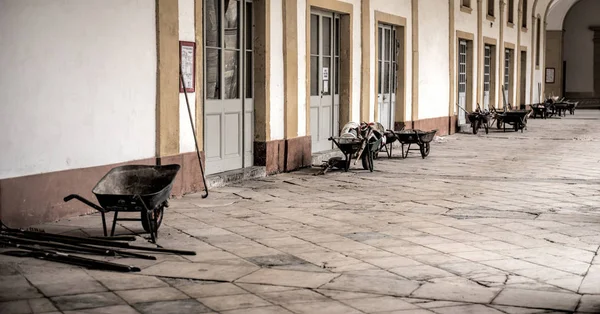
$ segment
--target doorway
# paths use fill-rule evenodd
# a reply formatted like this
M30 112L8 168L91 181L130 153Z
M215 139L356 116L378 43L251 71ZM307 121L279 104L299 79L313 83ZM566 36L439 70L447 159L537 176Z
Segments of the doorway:
M204 0L204 19L205 23L204 32L204 60L205 78L204 95L205 103L204 107L206 170L207 174L215 173L252 166L253 162L253 132L254 115L253 92L253 37L252 0Z
M387 129L394 129L397 83L397 74L398 70L397 59L397 50L398 46L396 34L397 30L395 26L380 23L378 27L378 90L379 122Z
M513 51L512 49L505 49L504 64L504 79L503 102L503 107L510 105L512 97L512 70L511 72L512 67Z
M466 40L459 40L458 52L458 106L459 104L458 113L458 124L462 125L466 124L466 120L467 100L467 52L468 52Z
M483 99L483 105L482 109L487 109L490 107L491 77L491 57L492 49L490 45L485 45L484 50L484 68Z
M520 68L520 89L519 93L520 97L520 105L525 107L526 103L526 79L527 67L526 69L527 63L527 52L525 51L521 51L520 56L521 60L520 61L521 70Z
M310 15L310 128L313 153L333 149L333 144L328 139L339 134L340 127L339 123L340 87L339 81L340 63L340 16L335 13L313 9Z

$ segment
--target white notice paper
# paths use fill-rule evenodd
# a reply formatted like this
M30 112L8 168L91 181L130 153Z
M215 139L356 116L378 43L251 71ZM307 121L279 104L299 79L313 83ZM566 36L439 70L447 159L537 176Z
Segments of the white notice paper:
M329 80L329 69L325 67L324 69L323 67L323 78L321 79L325 80Z
M329 85L327 80L324 80L323 83L324 84L323 89L323 93L327 93L325 94L329 93Z

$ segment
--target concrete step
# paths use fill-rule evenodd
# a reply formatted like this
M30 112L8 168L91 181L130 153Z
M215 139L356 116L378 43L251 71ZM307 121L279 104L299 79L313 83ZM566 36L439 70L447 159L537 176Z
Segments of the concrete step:
M209 175L206 178L206 182L209 190L213 188L223 187L229 185L242 182L243 181L266 177L266 167L262 166L254 166L249 168L237 169L233 170Z

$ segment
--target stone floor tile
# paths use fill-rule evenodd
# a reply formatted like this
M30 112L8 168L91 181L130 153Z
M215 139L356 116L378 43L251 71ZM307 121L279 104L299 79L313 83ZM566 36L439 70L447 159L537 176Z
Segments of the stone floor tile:
M33 313L31 308L28 303L27 300L18 300L14 301L0 302L0 313L25 314Z
M412 280L427 280L435 278L448 277L454 276L455 275L444 270L434 267L426 265L421 265L417 266L411 266L399 267L388 270L405 278Z
M230 265L206 263L165 262L153 266L145 269L140 273L147 275L196 279L209 280L232 281L260 269L256 266L242 265Z
M329 299L323 295L307 289L298 289L296 290L290 290L271 292L263 293L259 294L260 297L272 303L277 304L287 304L296 303L315 302L326 301Z
M600 295L583 295L581 298L579 305L577 308L578 313L579 312L600 313Z
M506 256L502 255L492 252L481 250L482 251L462 252L452 253L452 255L462 258L467 260L480 262L483 261L488 261L506 259Z
M516 306L551 309L556 310L574 311L581 297L580 295L555 292L518 289L514 289L506 288L493 300L493 304Z
M343 275L322 286L321 288L326 289L346 291L354 292L378 294L396 296L407 296L419 287L419 284L413 281L401 279L382 277L358 276Z
M548 284L556 286L563 289L569 290L573 292L578 292L579 289L583 280L583 276L573 276L571 277L556 279L548 280L547 282Z
M453 243L451 244L429 244L425 245L426 247L442 252L447 253L468 252L475 251L479 251L480 249L476 247L468 245L461 243Z
M0 302L5 301L17 300L33 298L38 298L42 297L42 296L35 287L31 286L24 276L20 275L11 275L9 276L0 276Z
M452 301L482 303L489 303L498 293L501 289L493 288L485 288L474 284L472 285L461 285L445 283L426 283L410 295L411 297Z
M65 311L64 314L137 314L141 313L137 311L129 305L117 305L115 306L111 306L95 308L87 309L82 309L74 311ZM44 314L49 314L48 312ZM165 312L161 314L166 314Z
M164 287L168 286L166 283L157 278L152 276L132 275L118 273L95 271L89 271L88 273L97 280L99 281L110 290L125 290L149 288Z
M600 281L600 265L592 265L583 280L579 289L579 293L584 294L600 294L600 285L598 284Z
M51 303L49 299L44 298L41 298L37 299L31 299L27 300L31 309L33 313L43 313L48 312L57 311L56 307Z
M524 261L510 258L512 259L492 260L486 261L482 261L481 263L492 267L507 271L516 270L528 269L533 268L538 268L539 265Z
M439 265L444 264L452 263L467 262L467 260L449 254L443 253L436 253L434 254L414 255L410 256L410 258L422 263L435 266Z
M203 313L212 312L212 310L196 300L190 299L185 300L164 301L144 303L140 303L133 305L140 313L145 314L188 314Z
M177 288L184 293L192 298L198 298L214 296L221 296L241 294L247 293L248 292L231 283L221 283L207 284L191 283L193 284L178 286Z
M336 290L322 289L316 289L315 291L321 294L334 300L343 300L361 298L366 298L379 296L379 295L367 293L352 292Z
M465 243L484 250L492 251L496 251L511 250L520 249L523 247L500 241L485 241L481 242L471 242Z
M301 314L327 313L330 314L357 314L361 313L361 312L337 301L328 301L326 302L303 303L297 304L292 304L283 306L294 313Z
M278 286L263 284L258 284L240 283L236 283L235 285L245 290L255 294L284 291L291 290L296 290L299 288L295 287L283 286Z
M397 297L384 296L382 297L366 298L350 299L341 301L350 306L366 313L382 312L400 310L418 309L420 308Z
M240 309L236 310L224 311L220 312L223 314L291 314L293 313L285 309L280 306L266 306L264 307L260 307Z
M500 314L504 313L500 311L491 307L479 304L472 305L466 305L458 306L444 307L432 309L435 313L444 314Z
M430 254L434 254L439 253L441 252L419 245L412 245L414 246L394 247L390 247L386 248L386 250L397 254L402 256L406 256L409 257L415 255Z
M517 307L498 305L488 305L491 307L499 310L505 313L512 314L536 314L547 313L547 309L533 309L529 308Z
M222 311L229 310L250 308L266 306L273 305L262 298L252 294L239 294L241 295L223 296L207 297L203 298L199 298L198 301L210 308L216 311Z
M242 283L247 283L266 284L287 286L309 288L316 288L328 282L339 275L337 274L295 271L268 269L261 269L253 273L239 279L235 282Z
M368 259L364 259L365 262L376 266L384 269L388 269L396 267L407 266L414 266L422 264L412 259L400 256L394 256L392 257L387 257Z
M393 311L379 312L376 314L430 314L435 313L429 310L421 309L414 309L410 310L399 310Z
M108 292L98 292L100 293L80 294L76 295L60 296L51 298L53 302L58 308L58 309L63 311L102 307L124 304L125 302L115 294Z
M170 287L163 287L161 288L152 288L129 290L116 291L115 293L126 301L131 304L140 303L144 303L156 301L167 301L185 299L190 298L180 291L174 288Z
M463 305L467 305L468 303L461 302L445 301L426 300L422 299L410 299L412 303L422 308L429 309L439 308L444 307L458 306Z

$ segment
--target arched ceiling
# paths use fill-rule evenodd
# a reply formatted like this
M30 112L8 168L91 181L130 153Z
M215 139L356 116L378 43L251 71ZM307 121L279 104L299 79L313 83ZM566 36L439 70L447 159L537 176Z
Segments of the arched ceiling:
M562 30L565 18L569 11L579 0L552 0L549 4L546 9L546 14L547 30Z

